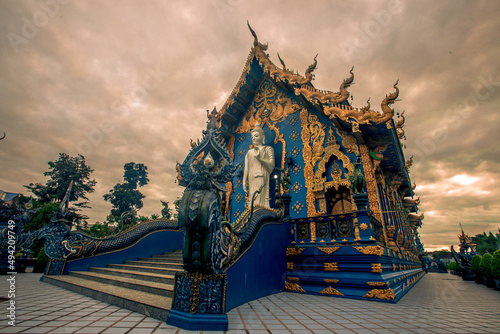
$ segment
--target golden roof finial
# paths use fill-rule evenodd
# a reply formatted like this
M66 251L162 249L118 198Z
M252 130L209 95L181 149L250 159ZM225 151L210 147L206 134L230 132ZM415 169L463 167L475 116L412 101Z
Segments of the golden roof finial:
M251 27L248 20L247 19L247 24L250 30L252 35L254 38L254 47L259 47L263 49L263 50L267 50L268 46L266 42L266 45L261 44L258 40L257 34L255 32Z
M316 69L317 63L317 58L318 54L316 54L316 56L314 58L314 63L310 65L309 66L306 71L305 73L306 83L310 83L311 82L313 77L312 72Z
M281 58L279 54L279 51L277 54L280 61L283 67L283 71L287 71L287 70L286 66L284 62Z
M400 120L395 124L396 126L396 128L402 128L405 123L405 118L404 116L405 110L401 113L400 117L401 115L402 120Z

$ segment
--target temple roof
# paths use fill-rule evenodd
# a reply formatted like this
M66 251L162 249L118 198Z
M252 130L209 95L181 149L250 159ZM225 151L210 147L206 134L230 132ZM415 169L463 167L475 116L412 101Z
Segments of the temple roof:
M353 68L349 71L350 75L343 80L337 92L317 89L312 85L313 73L317 65L317 57L314 58L313 62L306 70L303 76L288 69L284 61L278 56L281 63L281 68L274 64L267 53L268 46L259 42L257 35L249 25L254 41L241 75L236 85L220 112L220 128L223 135L227 137L231 136L253 99L261 82L267 78L290 95L295 95L305 108L318 110L320 114L327 116L338 128L346 130L354 134L360 143L366 144L371 151L385 146L384 156L388 157L382 160L380 165L396 182L401 183L404 195L409 196L413 195L409 176L407 163L404 158L400 140L404 135L402 128L405 119L396 123L393 118L395 112L390 106L395 102L399 95L398 81L393 85L394 91L386 95L381 104L381 112L372 110L369 100L364 108L353 108L348 101L350 94L348 90L354 80Z

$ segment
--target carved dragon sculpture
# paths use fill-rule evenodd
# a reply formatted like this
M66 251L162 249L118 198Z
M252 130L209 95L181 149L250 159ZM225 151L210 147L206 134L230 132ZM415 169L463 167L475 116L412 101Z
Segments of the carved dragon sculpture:
M39 239L45 239L44 248L45 253L49 258L57 260L65 260L94 255L111 251L130 246L151 232L163 230L175 230L180 228L177 222L164 219L153 220L144 222L114 236L106 238L95 238L80 232L71 231L67 223L69 199L71 191L72 183L71 183L56 213L50 222L36 232Z
M183 163L177 165L183 181L188 184L181 199L179 210L179 225L185 228L183 256L184 262L184 269L189 273L221 273L242 254L260 227L266 222L279 220L281 212L275 210L260 208L244 213L241 217L246 217L246 221L233 226L228 222L223 220L219 192L227 192L224 184L231 181L236 169L219 130L217 120L219 116L215 109L208 116L207 129L203 131L203 138L197 146L191 149Z

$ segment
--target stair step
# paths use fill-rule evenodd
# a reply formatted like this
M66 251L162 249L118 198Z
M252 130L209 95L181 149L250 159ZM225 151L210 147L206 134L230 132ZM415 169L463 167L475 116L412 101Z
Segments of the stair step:
M174 263L181 264L184 262L183 261L182 257L168 257L160 255L156 255L161 257L142 258L138 258L138 261L161 262L164 263Z
M126 288L134 290L141 292L141 291L151 293L168 297L172 296L174 286L170 284L155 282L149 282L139 279L123 277L93 272L81 271L70 271L69 275L93 281L112 285Z
M89 268L89 271L122 277L140 279L150 282L155 282L169 284L174 284L174 274L166 274L152 273L140 272L131 270L127 270L110 268Z
M165 262L143 261L124 261L124 263L122 264L139 266L152 267L157 267L169 269L175 269L178 271L182 271L183 269L183 264L181 263Z
M84 295L113 305L146 315L146 316L165 321L172 302L170 297L139 291L86 279L70 275L55 275L51 276L42 276L43 281Z
M174 268L150 267L133 265L125 264L108 264L107 268L113 269L117 269L130 271L134 271L142 273L153 273L167 275L175 275L175 273L179 271L183 271L183 269Z

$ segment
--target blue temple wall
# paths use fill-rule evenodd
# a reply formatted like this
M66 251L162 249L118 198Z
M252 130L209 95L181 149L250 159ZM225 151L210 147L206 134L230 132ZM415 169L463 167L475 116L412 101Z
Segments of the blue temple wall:
M287 270L286 265L286 254L285 249L290 243L290 222L285 222L281 223L275 222L271 222L262 226L252 244L238 260L226 271L227 275L226 312L246 302L279 292L284 291L284 279Z
M124 261L134 261L142 257L149 257L153 255L161 254L175 250L182 249L184 234L184 230L164 230L151 233L145 236L132 245L126 248L121 248L117 250L85 258L81 258L67 261L63 274L68 274L69 271L85 271L92 267L105 267L110 263L121 263Z
M275 166L284 169L289 168L291 180L290 191L292 198L290 209L291 218L304 218L308 216L306 183L304 173L305 164L303 154L304 146L302 134L304 128L308 130L309 122L306 118L304 124L301 118L301 112L305 111L295 95L288 93L276 85L268 78L260 83L254 98L246 107L246 112L235 127L233 152L234 156L234 164L238 167L232 182L234 192L231 199L230 216L232 222L236 221L245 210L246 197L242 187L245 156L251 146L251 127L242 128L241 124L247 122L254 124L255 119L263 120L263 128L265 135L265 144L273 147L275 154ZM356 160L355 152L348 153L343 144L343 140L336 127L329 118L321 114L315 109L307 109L307 115L316 117L319 123L324 126L317 137L311 140L322 140L325 148L330 137L330 130L333 130L333 134L342 154L348 157L352 165ZM336 162L342 171L342 178L346 179L349 172L339 157L332 156L326 163L326 182L332 182L331 169ZM276 168L271 178L270 191L271 207L274 207L275 197L275 173L282 177ZM270 118L269 111L277 113L295 106L297 110L276 121L271 120L277 116L273 114ZM293 165L288 166L285 160L291 156ZM315 211L320 212L319 204L315 203ZM327 210L322 214L327 214L332 210L327 204ZM318 169L318 164L315 164L313 173ZM304 143L312 148L312 142ZM363 166L359 167L363 173Z

